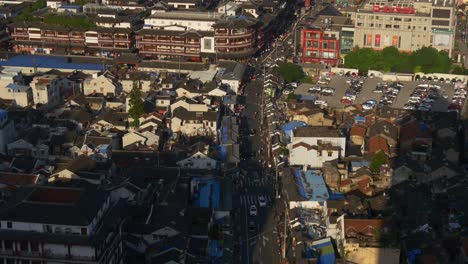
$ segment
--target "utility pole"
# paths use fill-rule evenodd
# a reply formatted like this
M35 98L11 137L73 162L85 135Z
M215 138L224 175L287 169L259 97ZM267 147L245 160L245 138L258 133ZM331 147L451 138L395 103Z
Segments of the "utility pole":
M283 243L282 246L282 258L283 260L286 259L286 250L287 226L287 217L288 209L286 200L284 200L285 206L284 223Z

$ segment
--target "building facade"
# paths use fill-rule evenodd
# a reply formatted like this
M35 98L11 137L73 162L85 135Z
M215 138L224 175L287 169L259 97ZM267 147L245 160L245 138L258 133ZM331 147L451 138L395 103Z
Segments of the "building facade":
M411 52L426 46L431 46L439 50L445 51L451 56L455 41L456 15L456 2L451 0L409 1L383 1L369 0L362 3L361 7L356 11L354 45L361 47L367 47L379 50L389 46L396 46L400 51Z
M302 63L322 63L334 65L338 65L337 64L339 57L339 46L340 48L339 32L335 31L330 32L319 29L303 29L301 32L302 48Z

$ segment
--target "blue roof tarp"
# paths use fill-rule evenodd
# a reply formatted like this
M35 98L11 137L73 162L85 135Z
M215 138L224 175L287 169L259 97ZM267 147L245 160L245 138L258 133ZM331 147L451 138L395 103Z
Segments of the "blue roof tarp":
M329 238L321 240L321 241L325 240L324 242L315 244L306 249L306 257L311 258L317 258L317 263L320 264L334 264L336 259L335 256L335 252L332 244L330 238Z
M282 124L282 128L285 134L289 137L293 136L292 135L292 131L297 128L306 126L308 125L304 122L300 121L294 121L292 122L287 123L283 125Z
M0 66L5 67L33 67L51 69L59 69L80 70L87 70L100 71L104 68L101 64L85 63L74 63L68 62L66 57L51 56L31 55L17 55L5 61L0 61Z
M364 123L366 122L366 118L361 116L356 116L354 117L355 123Z
M304 173L300 170L295 170L294 174L299 192L301 196L310 201L314 201L321 202L326 201L329 197L328 190L326 186L325 182L322 176L318 175L312 171L309 170Z
M218 241L216 240L212 240L210 244L210 256L212 259L213 260L212 263L216 263L215 260L220 258L223 256L223 252L222 247L218 246Z
M215 208L213 209L219 208L220 198L220 183L215 179L208 179L194 178L192 181L192 185L197 185L197 191L195 192L193 197L195 206L203 208Z

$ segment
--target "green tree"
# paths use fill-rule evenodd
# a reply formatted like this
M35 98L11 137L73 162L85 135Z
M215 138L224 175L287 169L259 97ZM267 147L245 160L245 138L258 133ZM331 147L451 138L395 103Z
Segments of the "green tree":
M382 55L381 57L383 65L383 69L385 72L396 71L397 67L397 66L400 62L400 52L397 48L393 46L389 46L389 47L384 48L381 53Z
M371 69L378 70L382 70L382 61L381 57L380 52L374 50L370 48L357 48L352 52L345 56L345 67L358 69L361 71L367 71Z
M300 66L296 65L292 63L280 63L279 66L279 70L278 68L279 73L286 83L289 83L300 80L302 77L303 79L304 74Z
M139 118L145 113L144 110L144 103L142 99L142 94L137 82L135 81L129 95L129 104L130 108L128 112L130 117L134 120L131 126L138 127L139 123Z
M384 152L380 151L379 151L373 155L372 160L370 166L370 170L374 173L380 173L380 168L383 164L387 164L388 162L388 158Z
M420 66L421 71L425 73L435 73L433 72L442 73L446 73L450 70L451 66L451 59L449 58L447 53L442 51L440 52L436 49L432 47L423 47L415 51L410 55L410 61L413 66L415 70Z

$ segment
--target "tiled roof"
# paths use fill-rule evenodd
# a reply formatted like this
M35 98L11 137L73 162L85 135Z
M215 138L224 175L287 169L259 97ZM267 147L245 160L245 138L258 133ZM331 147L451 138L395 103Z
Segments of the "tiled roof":
M346 237L355 235L353 233L363 234L361 235L371 236L375 238L377 233L376 230L381 229L385 226L385 221L382 219L351 219L345 218L344 224L345 228L345 235Z
M358 125L356 125L352 127L350 133L351 136L357 136L364 137L366 133L366 128L362 126Z
M384 138L379 136L375 136L369 139L369 153L375 153L378 151L382 151L387 154L391 153L390 152L387 140Z
M36 183L39 176L30 174L13 173L1 172L0 175L0 183L3 184L18 186L28 185L32 185Z
M423 124L415 121L410 123L402 125L400 131L400 141L403 142L410 140L413 140L417 138L432 138L431 133L429 128L423 129Z

